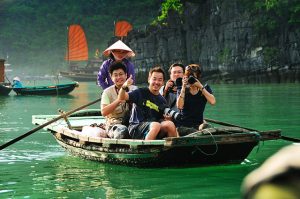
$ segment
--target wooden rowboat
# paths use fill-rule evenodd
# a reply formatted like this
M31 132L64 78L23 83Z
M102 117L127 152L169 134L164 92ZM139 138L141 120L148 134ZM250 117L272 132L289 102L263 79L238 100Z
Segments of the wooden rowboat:
M11 84L9 83L0 83L0 96L5 95L7 95L11 92L12 88Z
M72 82L74 83L62 84L60 84L44 86L31 86L19 88L13 88L14 92L15 92L19 95L64 95L69 93L75 89L75 87L77 87L80 85L76 82Z
M115 139L95 137L89 137L81 132L82 126L89 125L93 123L101 123L105 121L103 116L92 115L93 111L85 111L69 117L69 121L73 129L68 128L67 123L62 120L60 120L44 128L51 132L60 145L73 155L81 157L85 159L108 163L119 164L130 166L143 167L190 166L236 163L241 163L249 154L256 145L261 141L279 139L281 135L280 130L263 132L255 132L240 128L234 127L227 127L221 126L202 130L183 137L175 138L166 138L162 140L152 140L152 141L128 139ZM40 125L52 119L56 115L37 115L32 118L33 124Z

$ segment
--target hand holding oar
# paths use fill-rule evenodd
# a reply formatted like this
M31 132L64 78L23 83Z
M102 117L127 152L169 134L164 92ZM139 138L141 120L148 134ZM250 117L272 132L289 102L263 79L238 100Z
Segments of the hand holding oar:
M224 122L211 119L205 118L206 121L211 122L213 123L222 125L227 126L242 128L247 130L259 132L263 132L255 129L239 126L237 125ZM295 138L284 136L281 135L280 138L284 140L295 142L298 142L299 144L300 140L300 139L296 138ZM268 132L274 132L278 131L277 132L281 130L276 130L274 131L265 131Z
M63 114L41 125L35 128L20 136L0 146L0 150L1 150L7 147L24 138L30 135L46 126L50 124L59 120L60 119L69 115L86 107L96 103L102 100L100 98L96 100L80 107Z

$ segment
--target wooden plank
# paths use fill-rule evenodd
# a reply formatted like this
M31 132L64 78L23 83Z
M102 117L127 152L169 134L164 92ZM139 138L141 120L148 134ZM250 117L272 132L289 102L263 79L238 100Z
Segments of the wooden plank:
M60 127L62 128L58 131L65 135L69 137L75 138L76 139L80 139L79 136L80 136L80 132L75 130L71 130L65 127Z
M262 141L266 140L270 140L279 139L281 138L281 130L274 130L270 131L262 131L258 133L261 135L261 139Z
M100 137L88 137L89 142L96 143L102 143L102 138Z
M82 141L88 142L89 141L89 137L81 134L82 135L78 135L79 140Z
M166 138L166 142L165 146L185 146L202 145L223 144L229 144L243 142L254 142L259 140L258 134L254 133L237 133L239 134L234 134L216 135L210 136L212 135L205 135L198 137L190 137L170 138Z

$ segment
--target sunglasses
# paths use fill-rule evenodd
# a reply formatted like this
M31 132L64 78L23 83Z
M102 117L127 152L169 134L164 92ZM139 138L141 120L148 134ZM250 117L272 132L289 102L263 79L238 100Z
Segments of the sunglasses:
M188 71L196 72L200 72L200 66L196 64L191 64L187 66L186 66L185 70Z

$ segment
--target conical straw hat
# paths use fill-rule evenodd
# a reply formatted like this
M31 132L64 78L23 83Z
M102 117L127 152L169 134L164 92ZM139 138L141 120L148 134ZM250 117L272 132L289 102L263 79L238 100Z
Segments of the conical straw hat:
M130 57L136 56L135 55L135 53L125 44L120 40L119 40L113 44L104 51L103 50L103 55L105 56L109 56L112 50L124 50L129 52L127 56Z
M13 78L13 80L20 81L20 78L16 76L16 77Z

